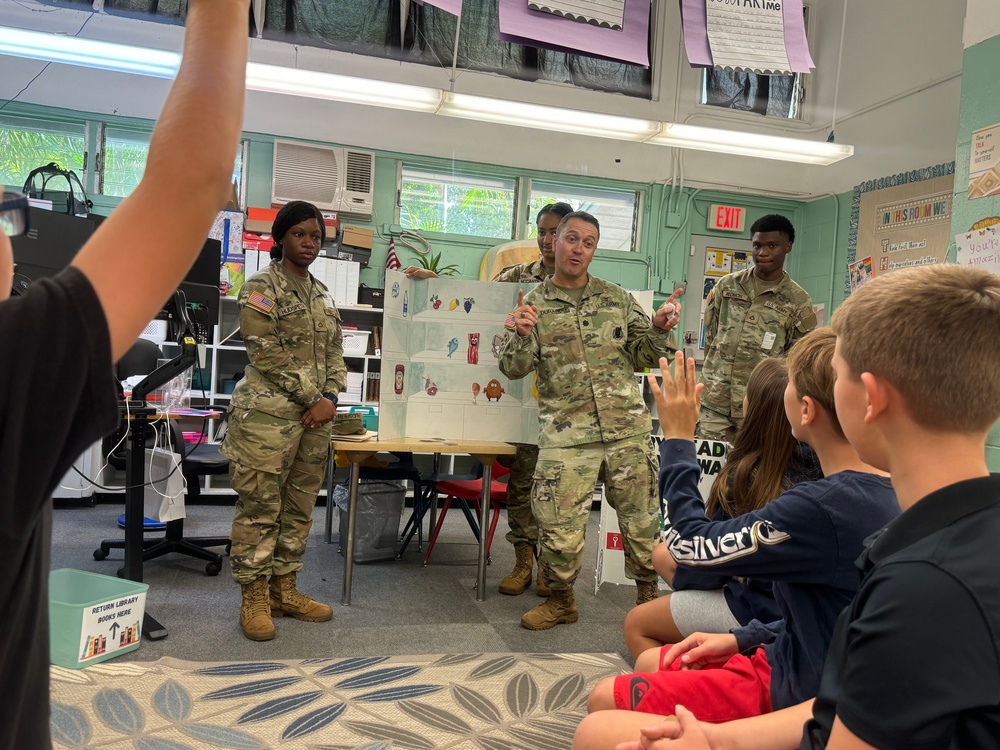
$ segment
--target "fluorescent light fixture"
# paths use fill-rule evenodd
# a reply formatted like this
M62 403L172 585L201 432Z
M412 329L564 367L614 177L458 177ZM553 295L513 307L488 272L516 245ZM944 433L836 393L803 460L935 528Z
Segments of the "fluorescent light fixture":
M455 117L567 133L631 141L645 141L660 131L660 122L628 117L561 108L464 94L445 92L443 102L437 113Z
M853 155L854 146L672 123L441 91L437 89L250 62L247 67L247 89L258 91L429 113L493 123L589 136L801 163L827 165ZM6 55L161 78L174 78L181 60L178 53L53 34L0 27L0 55Z
M36 32L0 27L0 54L120 72L163 78L175 78L181 57L179 53L104 42L56 34Z
M811 164L828 165L853 155L854 146L820 141L810 141L792 138L680 124L664 123L663 130L646 142L666 146Z
M360 78L300 69L293 69L250 62L247 66L247 89L258 91L322 99L365 105L425 112L435 112L440 105L442 93L440 89Z

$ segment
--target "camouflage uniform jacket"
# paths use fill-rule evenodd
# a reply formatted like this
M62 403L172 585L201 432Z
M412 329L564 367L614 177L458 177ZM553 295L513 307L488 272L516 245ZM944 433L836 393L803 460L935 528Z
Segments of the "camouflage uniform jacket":
M657 367L660 357L670 356L676 349L673 334L652 326L649 318L628 292L609 282L590 276L579 306L548 278L525 296L525 302L539 308L538 322L529 336L521 337L513 330L507 330L500 349L499 368L508 378L517 379L537 370L540 429L539 446L543 448L572 446L596 442L610 442L651 432L651 417L633 373L647 367Z
M497 282L518 282L523 283L536 282L540 282L546 278L550 273L545 267L540 257L536 261L529 263L518 264L504 268L495 275L492 281Z
M794 342L817 326L810 295L784 272L778 284L755 297L753 268L722 277L708 296L704 315L705 335L705 352L702 381L705 385L701 400L702 406L739 421L743 415L742 403L749 374L762 359L785 355Z
M282 418L297 419L326 393L338 393L346 389L346 368L343 357L343 339L339 313L325 285L313 277L311 300L301 300L278 261L272 261L269 266L246 281L239 298L241 332L250 362L245 371L245 378L238 383L233 395L232 409L253 409Z

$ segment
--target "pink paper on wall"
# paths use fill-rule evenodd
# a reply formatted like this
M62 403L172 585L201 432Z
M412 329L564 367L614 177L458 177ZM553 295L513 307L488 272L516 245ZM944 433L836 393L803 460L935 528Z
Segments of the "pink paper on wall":
M782 6L786 52L791 70L795 72L808 73L815 65L809 52L804 20L802 0L785 0Z
M648 67L650 0L626 0L623 30L619 31L580 23L550 14L528 10L526 0L499 0L499 38L503 41L573 54L580 54L639 65Z

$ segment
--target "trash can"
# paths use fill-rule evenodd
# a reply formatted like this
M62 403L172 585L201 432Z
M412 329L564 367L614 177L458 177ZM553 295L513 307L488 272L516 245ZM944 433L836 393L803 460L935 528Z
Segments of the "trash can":
M406 491L406 484L402 482L363 480L359 483L355 527L354 562L361 563L395 558L399 537L399 528ZM345 486L341 492L339 486L333 495L339 512L339 531L340 555L345 556L348 526L348 494Z

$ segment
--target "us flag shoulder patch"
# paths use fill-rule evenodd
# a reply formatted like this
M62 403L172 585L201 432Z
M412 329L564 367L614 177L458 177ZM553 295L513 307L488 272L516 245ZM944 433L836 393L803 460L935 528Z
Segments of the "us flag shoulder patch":
M247 299L246 304L258 309L269 314L273 309L276 302L257 291L252 291Z
M504 324L506 328L513 330L516 326L515 317L513 311L506 316Z

